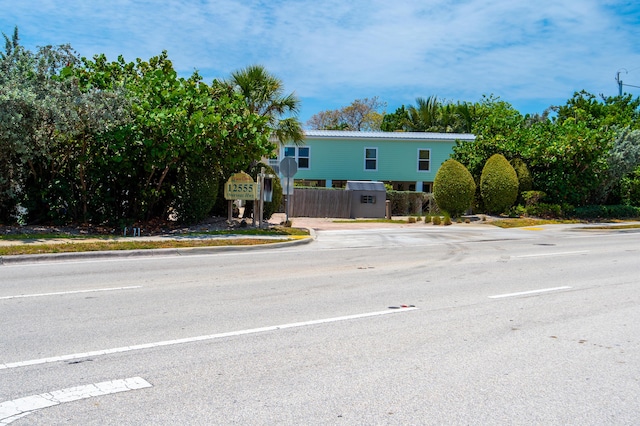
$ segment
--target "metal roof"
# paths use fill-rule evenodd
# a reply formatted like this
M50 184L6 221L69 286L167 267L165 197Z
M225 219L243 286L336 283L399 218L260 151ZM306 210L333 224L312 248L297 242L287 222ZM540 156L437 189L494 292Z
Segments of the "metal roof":
M376 191L380 191L387 192L383 182L375 181L347 181L345 190Z
M466 133L446 133L424 132L393 132L371 131L351 131L329 130L305 130L304 132L306 137L353 139L388 139L405 140L409 139L414 140L475 140L475 135Z

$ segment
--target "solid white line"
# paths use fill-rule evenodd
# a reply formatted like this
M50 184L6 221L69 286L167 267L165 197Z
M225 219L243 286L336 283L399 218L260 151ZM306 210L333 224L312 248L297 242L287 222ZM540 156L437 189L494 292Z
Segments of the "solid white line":
M127 287L106 288L100 289L92 289L72 291L60 292L45 293L37 294L28 294L22 295L6 296L0 297L0 300L14 299L18 298L41 297L48 296L65 295L96 292L126 290L140 288L143 286L129 286Z
M34 395L0 403L0 426L4 426L37 410L87 398L152 387L152 385L145 380L138 377L123 379L104 382L64 389L38 395Z
M562 290L570 289L573 287L567 286L563 286L561 287L550 288L544 289L534 290L522 292L513 293L490 296L489 297L490 299L494 299L511 297L541 293Z
M392 309L381 311L350 315L338 317L307 321L271 326L207 335L150 343L79 353L46 358L0 364L0 370L64 361L94 357L111 354L154 348L203 341L239 336L286 329L314 325L364 318L416 310L416 307L404 307L400 309Z
M536 257L557 256L573 255L580 254L585 254L590 252L586 250L584 251L576 251L566 252L546 253L542 253L525 255L513 256L515 258L529 258Z

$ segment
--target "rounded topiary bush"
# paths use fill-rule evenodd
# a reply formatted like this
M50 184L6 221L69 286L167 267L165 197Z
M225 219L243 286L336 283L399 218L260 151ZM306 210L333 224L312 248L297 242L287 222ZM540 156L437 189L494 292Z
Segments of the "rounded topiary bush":
M456 160L450 159L442 164L435 176L433 187L433 196L439 209L455 217L465 212L473 203L476 186L473 177L465 166Z
M480 180L480 190L485 210L489 213L501 214L508 210L516 201L518 194L519 183L517 173L509 162L502 154L495 154L487 160L483 169Z

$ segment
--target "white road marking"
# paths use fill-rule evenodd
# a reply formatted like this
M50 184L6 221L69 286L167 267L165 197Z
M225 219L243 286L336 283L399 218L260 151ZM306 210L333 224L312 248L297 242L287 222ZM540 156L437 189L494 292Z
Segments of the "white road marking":
M22 295L6 296L0 297L0 300L14 299L18 298L41 297L48 296L65 295L96 292L126 290L140 288L143 286L129 286L127 287L106 288L98 289L90 289L73 291L59 292L46 293L36 294L26 294Z
M537 257L558 256L563 256L572 255L585 254L590 252L586 250L584 251L576 251L564 252L546 253L530 254L526 255L512 256L514 258L528 258Z
M489 296L490 299L494 299L511 297L541 293L562 290L570 289L573 287L567 286L561 286L563 287L558 287L543 289L520 292L504 294Z
M4 426L37 410L87 398L152 387L152 385L142 378L138 377L103 382L64 389L38 395L34 395L0 403L0 426Z
M132 351L182 344L253 334L307 326L372 317L401 312L407 312L419 309L415 307L403 307L399 309L395 309L329 318L271 326L207 335L150 343L94 351L82 353L70 354L60 356L0 364L0 370L10 369L28 366L87 358Z

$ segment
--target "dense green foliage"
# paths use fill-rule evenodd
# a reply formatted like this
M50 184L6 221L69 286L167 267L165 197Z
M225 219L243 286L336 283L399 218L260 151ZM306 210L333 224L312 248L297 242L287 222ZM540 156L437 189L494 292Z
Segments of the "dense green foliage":
M552 108L541 116L523 116L506 102L489 97L474 106L473 132L477 140L470 142L458 142L454 148L453 158L464 164L477 180L480 176L482 166L491 155L499 153L510 159L519 158L528 166L533 182L532 188L547 193L546 203L579 206L601 203L618 202L623 196L621 186L624 178L640 166L639 147L636 131L640 128L640 99L634 99L629 95L599 99L587 92L579 92L563 106ZM555 117L548 116L555 113Z
M476 185L472 176L464 165L453 159L449 159L443 163L436 174L433 187L433 195L439 209L455 217L465 212L471 205L474 199L476 189Z
M382 121L381 129L385 131L441 132L458 133L470 133L472 128L474 115L474 105L466 102L460 102L456 103L439 101L436 96L431 96L425 99L420 97L416 99L416 106L409 106L406 110L404 105L396 110L394 113L385 115Z
M511 165L514 169L517 175L518 180L518 184L519 194L527 191L531 191L533 187L533 182L531 174L526 164L521 158L515 158L510 161Z
M185 222L197 221L206 216L215 202L217 190L230 174L246 168L272 152L275 146L269 139L268 118L250 110L244 97L229 84L215 80L208 86L196 72L187 79L178 77L165 52L146 61L127 62L121 57L110 63L103 54L90 59L79 58L69 46L45 47L34 53L20 47L17 30L11 39L5 35L6 46L0 57L0 222L36 222L41 221L127 224L135 221L173 216Z
M489 213L504 213L514 204L517 198L519 185L517 173L503 155L499 154L493 154L487 161L481 174L480 185L480 191L485 210Z

